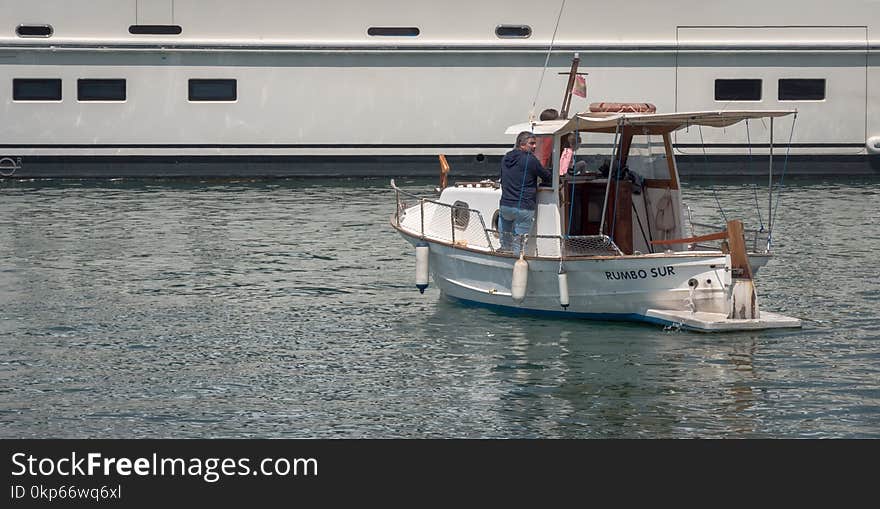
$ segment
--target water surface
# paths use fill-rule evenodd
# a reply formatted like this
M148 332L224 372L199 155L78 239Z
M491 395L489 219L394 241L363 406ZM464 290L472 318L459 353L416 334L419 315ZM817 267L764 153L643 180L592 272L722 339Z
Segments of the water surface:
M388 225L394 198L385 179L321 180L294 179L259 181L0 181L0 438L117 438L488 437L514 438L821 437L880 438L880 293L876 264L880 241L880 179L788 180L776 215L775 257L758 275L762 307L806 319L803 330L709 335L664 329L651 325L521 317L446 302L432 285L423 296L414 288L414 253ZM729 217L743 217L749 227L767 223L766 193L758 194L763 216L757 217L752 181L691 181L684 194L697 220L723 223L715 198ZM398 183L415 192L429 193L435 181L411 180Z

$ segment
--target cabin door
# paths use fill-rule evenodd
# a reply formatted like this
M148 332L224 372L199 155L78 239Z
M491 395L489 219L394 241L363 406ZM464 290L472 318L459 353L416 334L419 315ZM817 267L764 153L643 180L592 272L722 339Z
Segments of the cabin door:
M173 17L173 0L136 0L136 14L137 18L135 24L140 25L169 25L174 24Z
M867 33L865 27L679 27L676 81L676 111L690 111L712 109L739 110L796 109L798 113L792 141L792 154L859 153L864 151L866 136L866 100L867 94L866 69ZM754 152L766 154L769 140L769 122L751 121L747 135L745 122L727 129L701 129L706 150L710 154L743 153L750 142ZM698 127L676 132L674 142L680 153L701 155L703 150ZM793 118L789 116L774 121L774 144L788 144Z
M574 186L568 185L563 186L563 227L570 236L598 235L602 219L602 206L605 201L606 180L595 182L580 183ZM605 213L605 228L602 233L609 236L624 254L633 254L633 242L632 187L629 181L613 182L608 197L608 203Z

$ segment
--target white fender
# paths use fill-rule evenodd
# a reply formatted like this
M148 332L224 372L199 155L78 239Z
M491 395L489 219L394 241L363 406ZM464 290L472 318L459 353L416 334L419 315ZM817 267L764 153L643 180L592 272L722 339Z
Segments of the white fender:
M869 154L880 154L880 136L874 136L867 139L866 146L867 150Z
M420 243L416 245L416 286L422 294L428 286L429 260L429 246L425 243Z
M563 271L558 273L559 295L560 305L565 309L567 309L569 305L569 297L567 273Z
M527 288L528 270L528 263L521 256L514 264L511 290L511 294L514 302L521 303L525 297Z

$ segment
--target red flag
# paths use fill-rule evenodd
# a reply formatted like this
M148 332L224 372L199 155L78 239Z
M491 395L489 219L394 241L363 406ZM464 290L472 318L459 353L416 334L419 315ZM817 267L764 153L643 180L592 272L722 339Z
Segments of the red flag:
M586 82L584 77L579 75L575 77L575 81L573 89L572 94L586 99Z

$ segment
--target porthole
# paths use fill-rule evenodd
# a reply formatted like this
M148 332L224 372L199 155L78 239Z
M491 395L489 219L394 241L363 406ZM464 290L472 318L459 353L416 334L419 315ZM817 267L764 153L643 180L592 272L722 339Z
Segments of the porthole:
M470 214L468 203L461 201L456 201L452 207L452 211L453 223L456 228L464 229L468 226Z
M498 38L527 38L531 36L532 30L530 26L526 25L500 25L495 28L495 33Z
M21 24L16 29L16 34L20 37L32 37L47 38L53 36L53 29L51 25L41 24Z

